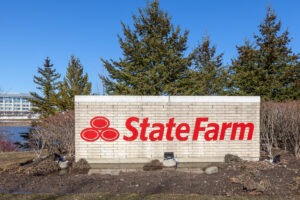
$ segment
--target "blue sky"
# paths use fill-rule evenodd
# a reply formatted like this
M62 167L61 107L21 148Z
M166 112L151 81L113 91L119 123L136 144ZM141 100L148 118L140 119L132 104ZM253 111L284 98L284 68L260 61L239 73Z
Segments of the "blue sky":
M33 76L37 74L37 68L43 65L45 57L49 56L57 71L63 75L66 71L67 64L72 54L79 58L93 85L92 89L94 93L102 93L101 83L98 77L99 73L105 73L100 58L116 60L123 55L118 43L117 34L122 35L120 21L132 26L132 14L137 13L138 8L145 7L147 1L141 0L11 0L0 0L0 92L22 92L37 91L33 81ZM289 29L292 40L290 45L295 53L299 53L300 43L300 13L300 1L296 0L283 1L279 0L172 0L160 0L161 8L170 14L173 24L178 25L184 30L189 30L188 53L200 42L203 36L208 35L216 46L219 53L224 52L224 64L230 64L230 59L236 57L236 45L243 45L245 38L252 40L253 34L258 32L258 26L265 17L267 6L271 5L282 22L282 29Z

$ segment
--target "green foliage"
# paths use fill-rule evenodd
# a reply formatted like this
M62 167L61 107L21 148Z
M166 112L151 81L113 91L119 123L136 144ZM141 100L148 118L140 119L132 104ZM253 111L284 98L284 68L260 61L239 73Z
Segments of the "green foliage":
M285 31L280 35L281 21L277 22L277 16L269 7L267 13L265 20L259 27L259 34L254 36L255 42L255 46L251 45L247 40L245 45L237 47L238 51L238 58L232 61L231 71L230 69L231 77L231 82L232 94L237 95L257 95L261 96L266 100L277 100L300 99L299 82L299 56L293 53L289 45L290 40L288 31Z
M68 64L67 73L63 81L60 85L59 90L59 97L60 95L59 106L60 110L64 111L69 110L73 110L74 108L74 96L77 95L89 95L91 92L91 84L88 80L88 73L84 74L83 71L83 67L81 63L80 62L79 58L74 58L76 57L72 56Z
M185 91L185 95L217 95L223 92L226 85L226 71L222 64L222 59L223 53L216 56L216 47L211 45L209 37L205 37L202 42L202 44L200 44L196 47L191 55L193 63L192 67L189 73L189 78L187 81L187 87Z
M133 31L129 26L122 23L124 38L119 36L119 41L124 57L119 59L119 61L107 60L101 59L110 77L100 76L104 84L107 94L113 94L142 95L173 95L182 94L184 90L184 81L187 76L187 71L190 64L190 59L185 57L184 53L187 47L186 46L188 32L186 30L182 36L181 31L179 27L175 28L170 22L170 18L167 13L160 10L158 0L147 5L146 9L139 9L139 16L133 15L134 25Z
M33 92L30 93L32 97L28 100L32 102L33 106L33 111L40 114L42 118L43 117L47 117L47 116L55 114L58 110L57 105L57 98L58 100L57 90L59 86L59 82L57 81L60 77L60 73L56 73L56 69L53 69L53 65L48 57L45 60L44 66L38 68L38 74L41 76L34 76L34 83L37 84L37 88L40 92L40 94Z

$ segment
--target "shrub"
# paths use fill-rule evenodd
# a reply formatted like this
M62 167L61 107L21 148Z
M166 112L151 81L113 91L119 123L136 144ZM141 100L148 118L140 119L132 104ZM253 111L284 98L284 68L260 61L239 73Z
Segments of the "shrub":
M7 136L2 133L0 133L0 152L6 152L15 151L17 149L16 145L12 142L8 140Z
M159 170L163 168L163 164L158 160L156 159L154 160L150 161L152 162L145 163L144 167L143 165L143 170L146 171L150 171Z
M266 102L262 103L261 110L261 143L262 149L268 152L272 158L272 151L271 151L273 147L282 149L293 152L296 157L300 159L300 101L294 102L283 102L285 103Z
M74 155L75 147L74 136L75 128L74 111L70 111L68 112L60 113L41 120L33 129L30 137L31 143L36 148L34 148L39 156L44 148L46 148L50 154L56 153L63 154L67 154L70 156Z
M74 162L72 165L72 171L75 173L87 173L91 167L90 166L86 160L81 158L78 162Z

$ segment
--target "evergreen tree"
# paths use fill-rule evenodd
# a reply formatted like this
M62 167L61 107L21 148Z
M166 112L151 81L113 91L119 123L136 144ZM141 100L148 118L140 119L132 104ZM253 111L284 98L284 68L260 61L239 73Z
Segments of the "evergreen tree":
M222 59L223 53L216 55L216 47L211 45L209 37L203 38L202 44L199 44L191 54L193 64L190 73L189 83L186 90L185 89L185 94L190 95L217 95L223 92L226 85L226 71L222 63Z
M234 94L245 95L259 95L266 99L278 100L291 99L300 99L299 86L296 81L299 80L299 57L292 50L289 46L290 40L288 31L285 31L280 35L281 22L277 20L277 15L268 7L266 18L261 25L260 23L259 30L260 34L254 35L256 45L253 47L248 42L243 46L238 47L238 58L232 62L231 72L232 78L231 86Z
M260 90L264 86L264 82L262 81L264 78L263 70L258 66L259 60L259 52L253 47L247 39L245 45L237 47L238 53L238 57L236 60L232 60L232 65L230 71L231 78L230 83L231 93L234 95L258 95L260 96L264 93Z
M67 73L63 81L60 85L59 90L60 102L59 104L60 110L64 111L69 110L73 110L74 108L74 96L77 95L89 95L91 92L91 84L88 80L88 74L83 74L83 67L79 59L74 57L75 56L71 56L71 58L68 64Z
M59 82L57 81L60 77L60 73L56 73L56 69L53 69L53 65L48 57L47 57L44 64L43 68L39 67L38 70L38 74L41 76L34 76L34 83L37 84L37 89L40 90L40 94L33 92L30 93L32 97L28 100L32 102L33 106L33 111L40 114L41 117L46 117L54 114L58 111L57 104L58 101L57 90L59 86Z
M107 60L101 59L105 67L109 74L109 77L100 76L104 84L107 94L149 95L174 95L183 93L183 85L186 78L188 67L190 63L190 59L185 57L184 54L186 47L188 33L186 30L182 36L181 31L179 27L175 28L171 23L171 19L168 14L160 9L158 0L147 5L146 9L139 9L139 16L133 15L134 25L134 30L122 23L124 38L118 36L120 45L123 52L124 58L120 58L119 61Z

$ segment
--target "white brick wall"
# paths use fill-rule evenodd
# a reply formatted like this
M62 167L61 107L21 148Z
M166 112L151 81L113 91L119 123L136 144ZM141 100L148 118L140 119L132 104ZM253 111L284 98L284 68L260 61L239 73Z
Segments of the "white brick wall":
M96 96L75 96L75 118L76 122L75 131L75 139L76 161L83 157L90 163L141 163L156 159L163 160L164 152L174 152L176 159L180 162L219 162L224 160L224 155L229 153L237 155L246 160L259 160L259 125L260 97L231 97L217 96L213 97L205 96L198 96L194 97L188 96ZM133 116L140 118L140 124L144 118L148 117L151 124L157 122L166 124L170 118L175 118L176 125L183 122L188 123L191 129L189 136L188 141L179 141L174 137L174 141L166 141L165 136L163 141L141 141L138 139L134 141L123 141L123 135L131 136L131 134L126 128L125 123L128 118ZM192 141L194 126L196 117L208 117L210 122L215 122L221 125L224 122L252 122L254 125L254 131L252 140L246 140L247 133L244 140L230 140L230 130L226 131L226 135L225 140L209 141L204 140L204 132L200 132L199 136L197 141ZM82 130L90 127L90 120L96 116L106 116L110 121L110 127L117 129L121 135L118 140L111 142L106 142L100 139L94 142L86 142L79 136ZM175 136L175 129L171 134ZM150 127L147 133L151 131Z

